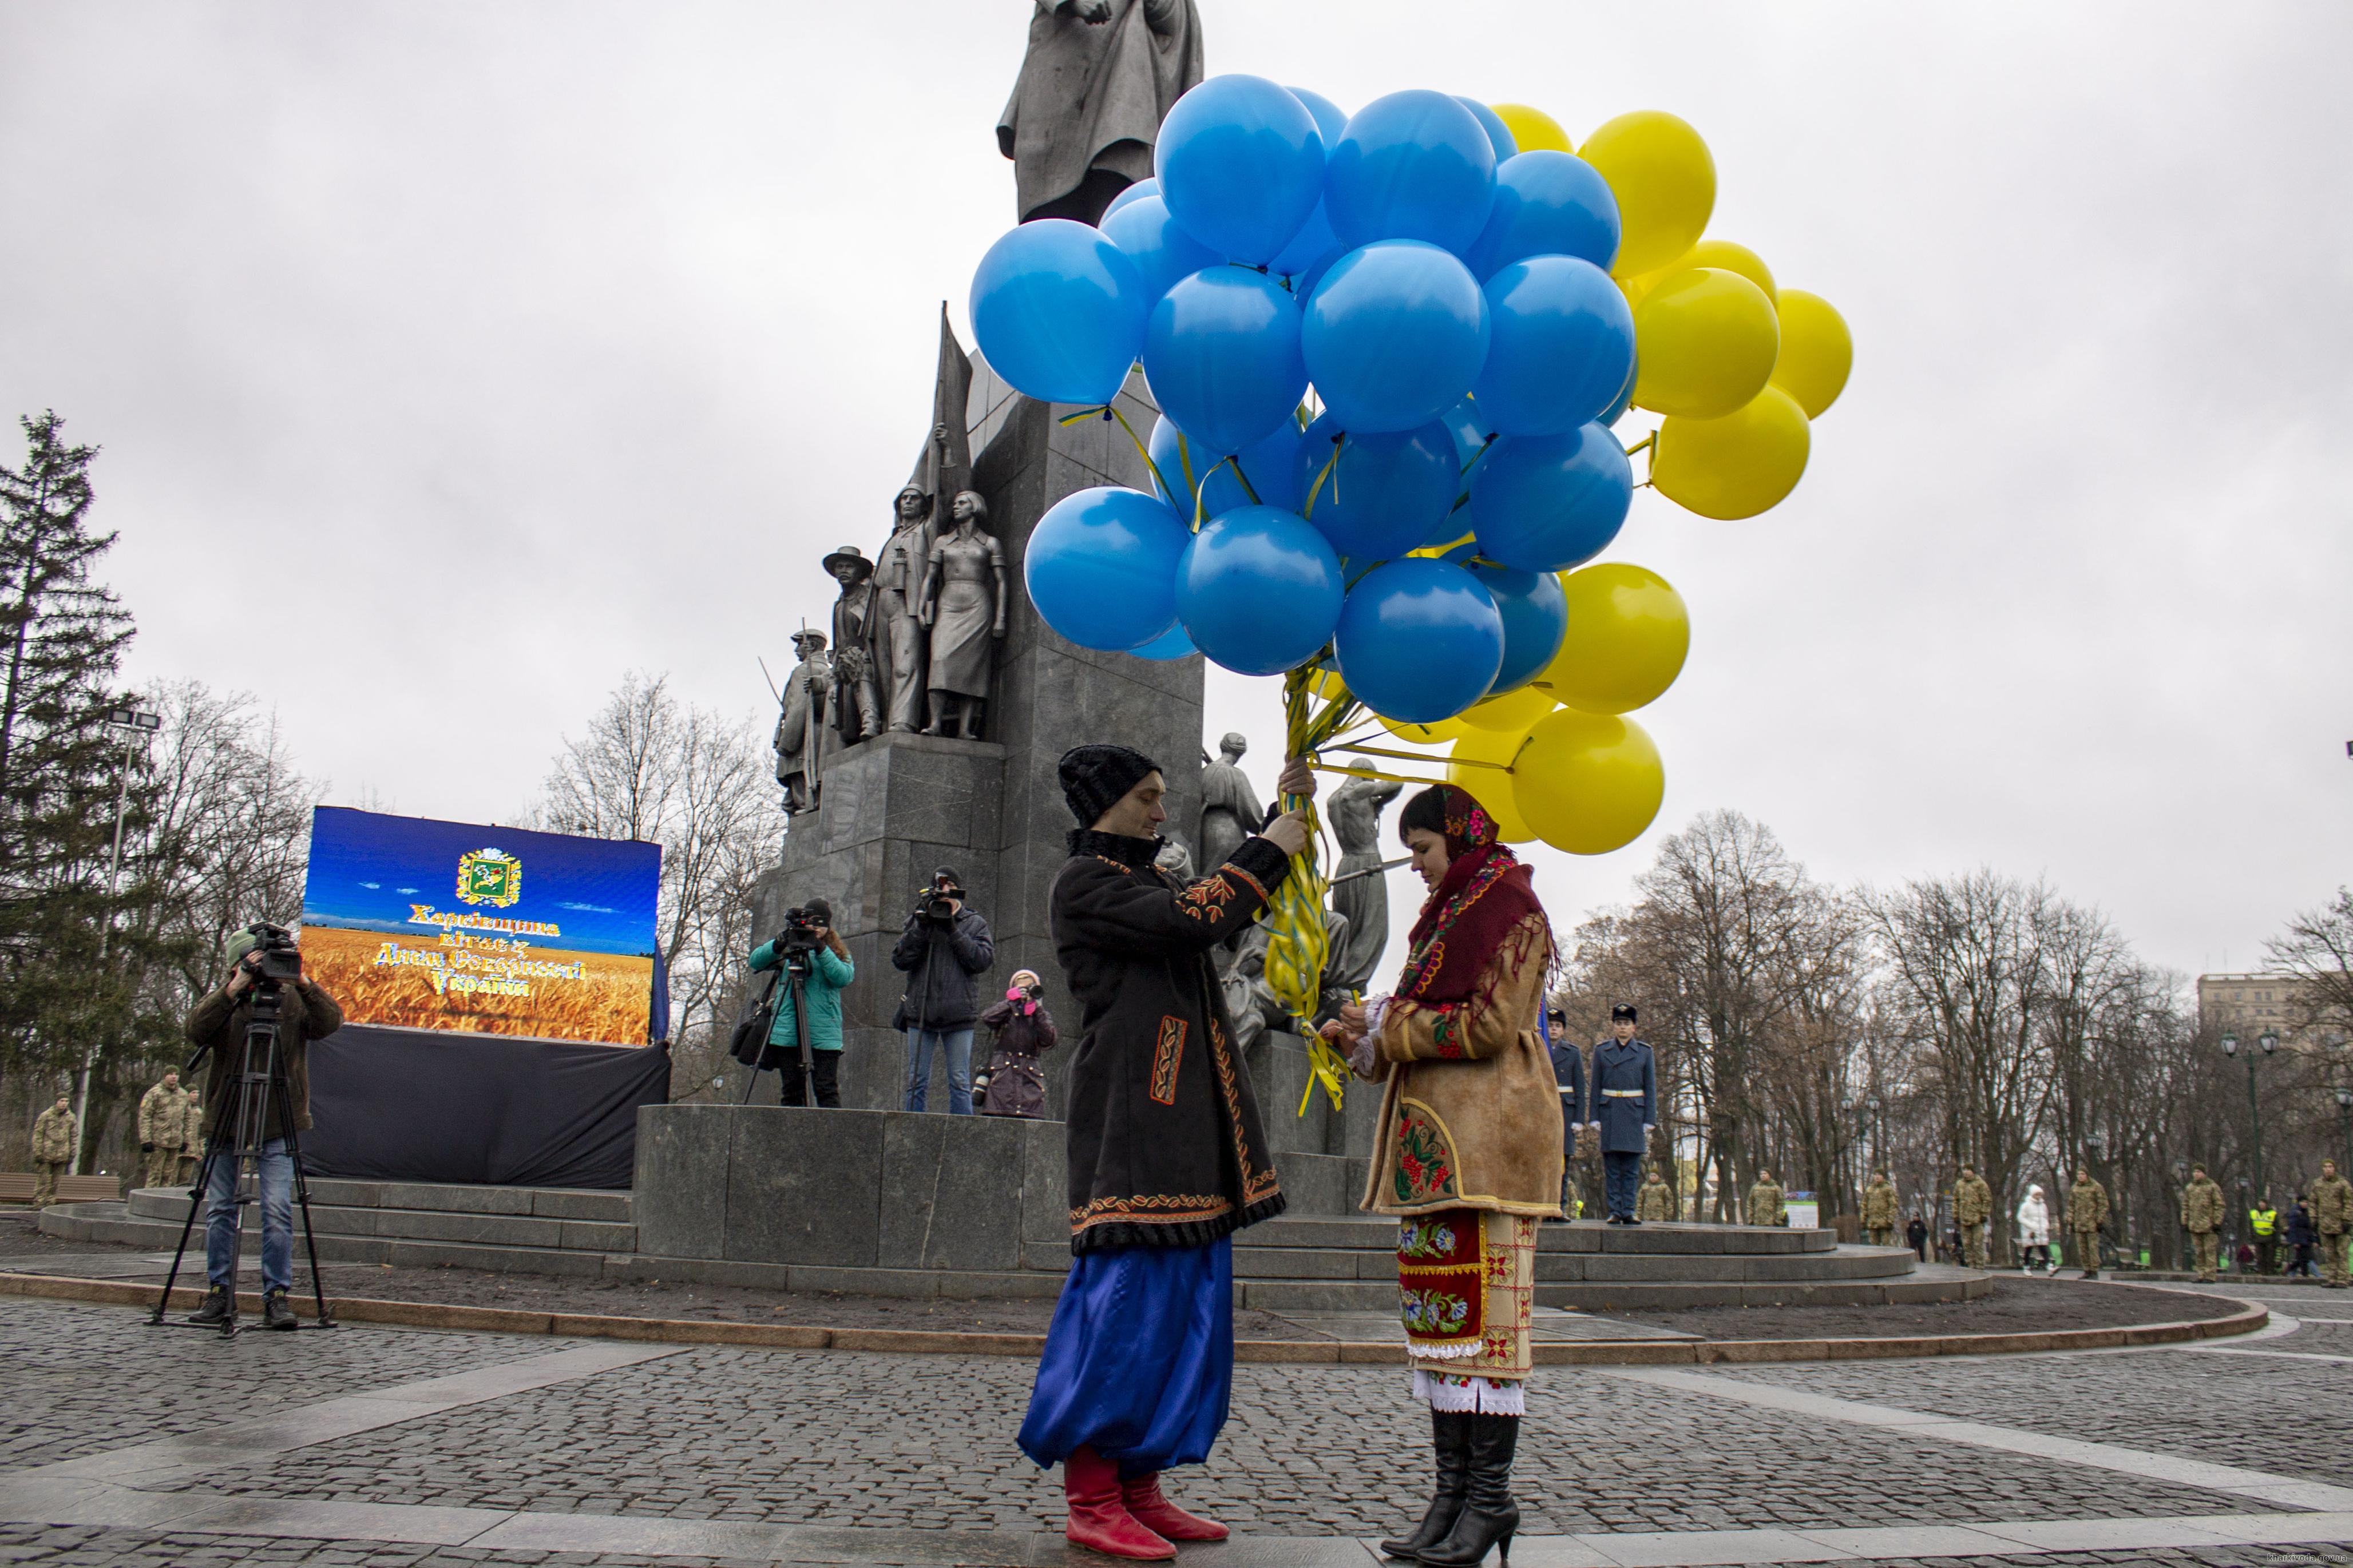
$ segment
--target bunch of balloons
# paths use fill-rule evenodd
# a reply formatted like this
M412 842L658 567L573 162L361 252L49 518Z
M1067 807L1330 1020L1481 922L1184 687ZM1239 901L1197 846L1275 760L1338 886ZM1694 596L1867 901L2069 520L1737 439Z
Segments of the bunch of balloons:
M1099 487L1067 497L1040 520L1026 551L1027 586L1047 624L1079 646L1154 658L1199 653L1242 674L1287 673L1294 731L1325 743L1365 710L1404 742L1451 746L1446 766L1518 837L1590 855L1623 846L1648 826L1664 787L1655 747L1627 714L1660 696L1683 666L1689 624L1674 589L1638 565L1589 563L1618 538L1637 486L1630 455L1649 451L1647 484L1696 513L1723 520L1756 515L1787 496L1807 463L1810 426L1843 387L1852 351L1842 321L1818 297L1781 288L1752 251L1704 235L1715 196L1713 157L1689 124L1654 110L1620 116L1577 147L1537 110L1409 89L1344 115L1322 96L1244 74L1208 79L1176 102L1159 132L1154 177L1124 191L1097 226L1050 219L1018 226L992 246L974 279L970 310L981 353L1017 391L1113 416L1113 397L1139 362L1162 415L1146 439L1155 492ZM1663 417L1631 450L1614 430L1631 406Z

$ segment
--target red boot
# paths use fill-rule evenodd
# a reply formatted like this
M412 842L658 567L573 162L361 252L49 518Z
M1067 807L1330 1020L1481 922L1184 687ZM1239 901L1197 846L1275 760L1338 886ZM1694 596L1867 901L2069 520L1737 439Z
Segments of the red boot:
M1073 1544L1113 1556L1148 1561L1173 1560L1176 1552L1170 1542L1133 1517L1122 1499L1122 1486L1114 1463L1101 1457L1091 1446L1082 1446L1064 1458L1068 1519L1065 1537Z
M1160 1490L1157 1473L1131 1479L1121 1479L1122 1498L1132 1518L1171 1542L1213 1542L1225 1540L1229 1532L1226 1525L1187 1512L1166 1500Z

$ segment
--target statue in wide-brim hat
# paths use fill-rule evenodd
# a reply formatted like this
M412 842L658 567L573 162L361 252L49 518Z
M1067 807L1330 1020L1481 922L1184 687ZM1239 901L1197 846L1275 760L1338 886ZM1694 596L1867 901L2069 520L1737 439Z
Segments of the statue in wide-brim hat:
M840 593L832 609L834 684L830 721L845 746L881 732L883 729L872 644L877 630L876 597L871 583L875 567L855 545L844 545L824 558L824 569L840 584Z

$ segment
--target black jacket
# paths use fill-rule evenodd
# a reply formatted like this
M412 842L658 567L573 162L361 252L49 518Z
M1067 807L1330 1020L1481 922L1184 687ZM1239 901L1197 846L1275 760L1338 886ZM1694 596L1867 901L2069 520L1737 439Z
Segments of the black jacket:
M264 1138L276 1139L287 1135L286 1112L290 1109L295 1130L311 1130L306 1046L338 1030L343 1016L337 1002L306 976L283 986L280 993L279 1067L287 1081L286 1102L270 1096ZM207 1137L224 1135L223 1120L237 1099L237 1081L243 1069L246 1039L256 992L251 988L232 999L223 986L204 997L187 1017L185 1032L193 1044L210 1047L203 1100L203 1126Z
M978 978L994 964L994 943L986 921L966 902L949 925L926 922L911 914L892 953L893 966L911 976L892 1026L898 1029L955 1030L973 1027L980 1012Z
M1285 1205L1246 1068L1232 1046L1231 1026L1210 955L1212 946L1246 928L1290 868L1290 860L1262 837L1246 840L1225 864L1199 881L1182 885L1152 864L1160 842L1079 830L1071 835L1072 857L1057 874L1050 897L1051 937L1082 1016L1069 1086L1067 1150L1074 1253L1138 1245L1198 1247L1283 1211Z
M2286 1238L2290 1244L2297 1246L2315 1246L2319 1242L2319 1235L2307 1205L2299 1201L2291 1211L2286 1223Z

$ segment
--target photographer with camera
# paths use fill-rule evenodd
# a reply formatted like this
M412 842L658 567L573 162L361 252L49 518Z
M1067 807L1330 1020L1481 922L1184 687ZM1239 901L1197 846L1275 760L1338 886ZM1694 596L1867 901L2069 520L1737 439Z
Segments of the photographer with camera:
M748 966L756 973L782 969L765 1053L758 1066L774 1066L780 1075L780 1105L806 1107L811 1089L817 1108L839 1109L838 1077L843 1037L840 992L855 980L855 967L838 931L831 927L831 908L824 899L811 899L803 906L787 911L784 930L751 953ZM806 1084L800 1033L805 1019L808 1049Z
M909 1048L909 1077L904 1110L920 1112L925 1110L931 1060L934 1048L946 1051L950 1114L972 1115L971 1058L975 1026L979 1014L978 980L994 963L994 942L986 921L965 903L960 878L953 868L940 867L923 890L892 954L894 967L911 976L892 1026L905 1031Z
M237 1142L240 1129L226 1123L247 1098L238 1094L258 986L275 991L278 1006L277 1070L286 1092L267 1095L266 1124L259 1131L259 1185L263 1233L261 1263L265 1325L275 1330L298 1326L286 1300L291 1282L293 1165L288 1146L289 1131L311 1128L306 1046L334 1033L343 1024L342 1009L331 996L301 973L299 952L283 929L259 923L237 933L228 942L229 973L223 987L202 999L186 1019L186 1037L209 1056L202 1130L206 1139ZM226 1324L236 1314L230 1289L239 1241L237 1158L214 1158L206 1184L206 1245L208 1293L191 1322Z

